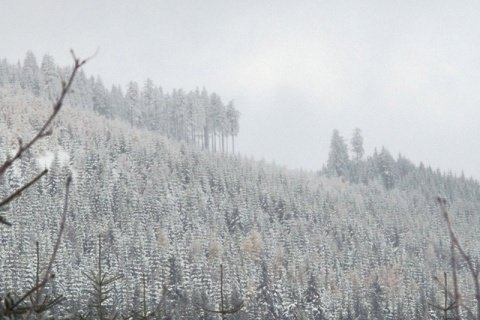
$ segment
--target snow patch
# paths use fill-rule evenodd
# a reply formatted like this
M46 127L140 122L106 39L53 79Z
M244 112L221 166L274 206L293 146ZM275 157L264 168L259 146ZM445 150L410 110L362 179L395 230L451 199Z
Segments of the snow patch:
M70 154L68 152L61 150L59 150L57 154L59 161L62 166L69 165L70 163Z
M52 163L55 157L55 155L53 152L47 151L45 154L37 159L37 164L38 162L39 167L43 168L50 169Z
M37 162L39 167L43 169L51 169L51 167L55 159L56 156L58 160L61 167L68 167L74 179L77 177L77 170L75 170L71 164L71 158L69 153L63 150L59 150L55 153L50 151L46 151L44 155L37 158Z

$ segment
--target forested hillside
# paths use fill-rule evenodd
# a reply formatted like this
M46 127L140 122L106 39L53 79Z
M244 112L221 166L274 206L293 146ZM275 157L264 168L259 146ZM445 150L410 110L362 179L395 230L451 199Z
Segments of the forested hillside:
M121 311L139 308L144 277L149 309L157 309L156 318L189 319L217 319L216 315L205 312L198 305L217 308L219 300L220 265L223 263L227 306L243 300L246 306L227 319L440 319L441 314L429 305L442 300L442 287L432 278L451 271L448 231L434 199L438 195L447 198L454 226L470 256L480 257L479 229L480 187L477 181L415 165L403 156L394 157L384 148L370 156L365 156L360 145L360 131L352 141L352 156L339 132L334 132L328 164L317 173L290 170L228 153L238 130L238 112L231 104L223 105L218 95L195 91L186 94L181 90L166 94L149 82L133 99L130 84L125 97L118 86L106 91L99 78L92 80L81 74L65 109L56 121L52 135L43 140L8 171L1 184L0 195L2 199L46 166L50 172L8 207L5 214L14 226L0 229L0 293L31 287L35 273L35 241L40 241L41 263L46 264L57 235L64 198L63 187L68 171L73 173L73 184L65 234L55 266L56 279L48 287L51 293L63 293L67 299L56 311L60 314L88 309L86 291L91 285L83 273L95 268L98 256L98 234L102 240L102 260L107 273L123 275L114 285L109 308ZM58 93L59 74L66 74L68 69L55 67L50 57L44 58L41 67L35 68L30 52L22 65L11 65L4 61L0 63L0 162L18 147L18 137L31 136L50 112L51 104L45 92ZM458 277L467 306L474 300L470 278L464 265L459 267ZM147 96L149 83L161 103L151 108ZM204 113L187 113L193 105Z
M225 105L218 94L214 93L209 94L205 88L201 91L197 88L188 92L180 89L165 93L162 88L155 85L152 80L148 79L141 85L134 81L128 82L125 95L120 86L113 85L109 91L105 86L100 76L94 77L87 77L84 72L80 69L73 86L73 90L66 100L77 107L93 111L110 119L122 119L133 127L143 128L156 131L172 140L183 141L190 145L197 145L205 149L227 152L229 148L234 151L234 138L239 132L239 113L234 106L233 100ZM0 61L0 86L9 86L16 90L20 88L28 90L38 97L51 100L58 95L61 89L61 83L66 80L70 72L69 68L57 66L50 55L44 55L40 65L32 52L28 52L23 62L16 65L10 64L4 59Z

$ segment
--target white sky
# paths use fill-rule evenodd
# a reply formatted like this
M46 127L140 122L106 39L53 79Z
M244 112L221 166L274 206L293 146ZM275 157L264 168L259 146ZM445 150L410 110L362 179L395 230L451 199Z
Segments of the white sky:
M10 62L23 61L27 50L33 50L39 62L44 53L50 53L60 65L70 63L69 49L73 48L80 57L89 56L100 47L99 55L86 66L87 73L101 76L107 85L118 84L125 86L131 79L142 83L148 76L165 89L180 88L187 90L206 87L209 92L217 92L225 103L233 99L241 113L240 133L236 143L237 152L293 168L320 169L327 159L331 134L336 127L347 141L357 126L363 130L367 155L383 145L395 156L400 152L417 164L421 161L433 167L480 178L480 1L340 1L219 1L87 0L76 1L58 0L0 0L0 58L6 57Z

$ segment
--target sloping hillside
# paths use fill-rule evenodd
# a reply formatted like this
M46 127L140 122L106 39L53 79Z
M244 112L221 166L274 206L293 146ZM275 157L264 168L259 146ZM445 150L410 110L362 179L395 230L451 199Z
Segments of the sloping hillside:
M425 167L417 167L403 157L390 161L391 169L396 173L394 185L386 184L378 155L363 160L365 178L357 180L299 171L289 171L277 166L232 155L202 151L198 144L171 140L152 128L138 128L121 119L109 119L88 109L78 107L73 98L56 122L53 135L44 140L9 171L2 183L1 196L16 188L45 166L50 168L48 175L12 204L6 214L13 225L0 232L0 269L2 273L1 291L27 287L32 283L35 272L35 240L40 242L42 261L46 263L57 234L64 194L63 187L67 172L73 172L74 180L65 236L55 268L57 278L49 290L66 294L64 309L84 310L88 282L83 273L96 267L97 235L101 236L103 244L102 260L110 274L121 274L125 277L115 284L113 304L120 310L126 310L139 303L142 278L146 277L148 303L153 309L159 304L159 314L179 319L215 319L198 308L197 303L215 308L219 301L220 264L224 266L225 289L229 303L245 299L245 307L231 319L424 319L433 312L428 304L440 302L442 289L432 278L450 270L448 233L434 199L439 194L447 198L456 229L471 256L480 257L479 232L480 187L476 181L444 174ZM45 97L13 83L4 83L0 91L0 154L3 158L16 147L17 138L30 136L49 112L50 104ZM459 284L469 283L469 276L464 268L459 268Z

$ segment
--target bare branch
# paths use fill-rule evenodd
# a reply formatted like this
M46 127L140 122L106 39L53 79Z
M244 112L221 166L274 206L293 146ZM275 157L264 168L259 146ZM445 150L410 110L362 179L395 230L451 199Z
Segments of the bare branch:
M12 305L10 309L12 310L14 309L28 297L41 288L46 285L46 283L50 280L54 278L54 275L49 276L51 277L47 277L40 283L39 283L32 288L28 291L19 299Z
M465 252L458 239L454 231L449 218L446 199L437 196L437 201L439 204L444 217L446 221L450 236L451 240L452 260L454 276L454 297L458 304L459 299L458 282L456 276L456 272L455 249L456 248L460 254L461 258L467 263L468 269L471 275L474 282L475 294L475 298L477 305L477 313L476 318L480 320L480 293L479 274L479 270L475 267L473 262L470 256Z
M49 171L46 169L43 171L32 180L13 193L0 203L0 208L6 205L14 199L19 196L20 196L23 191L27 189L37 181L44 175ZM8 226L11 226L12 224L6 220L3 216L0 216L0 224L4 224Z
M12 226L12 224L6 220L3 216L0 216L0 223L8 226Z
M27 189L36 182L44 175L49 171L46 169L45 169L33 179L29 182L20 188L4 200L0 203L0 207L1 207L8 204L10 202L17 197L19 197L22 193L24 191Z
M53 275L50 275L58 250L60 246L62 236L64 231L67 213L68 211L69 195L70 187L72 180L71 176L68 176L66 182L66 189L64 205L60 226L58 233L57 240L47 268L44 279L42 282L43 284L37 292L36 297L28 316L27 319L29 318L32 311L38 305L40 301L47 282Z
M62 82L62 90L60 96L54 104L53 107L53 111L42 127L37 133L30 141L25 144L24 145L20 139L19 142L19 148L13 157L7 159L4 163L0 165L0 176L4 174L7 169L17 160L21 157L24 152L28 150L39 140L51 134L50 126L60 110L63 104L64 100L72 85L75 77L79 69L87 62L95 56L92 56L86 59L81 60L75 56L75 55L72 49L71 53L74 60L74 66L67 82Z
M64 298L62 296L52 299L47 296L41 304L40 302L46 285L55 275L51 274L53 266L61 241L62 236L64 232L66 219L68 210L69 194L72 179L69 175L66 182L66 190L64 207L57 239L43 280L39 281L38 241L37 244L37 266L36 285L16 301L10 304L10 309L18 308L21 303L28 297L31 299L31 305L22 307L24 311L28 311L27 319L31 319L32 312L44 311L61 302ZM5 173L7 169L37 142L41 139L52 134L51 125L61 109L66 95L70 92L72 84L79 69L97 54L83 60L76 57L75 53L71 49L71 53L74 61L74 65L67 82L62 81L62 89L59 97L53 105L53 111L40 129L34 136L34 137L25 144L21 138L18 139L19 148L16 153L12 156L7 155L7 159L0 165L0 177ZM5 199L0 204L0 208L6 205L16 198L49 171L45 169L33 179ZM11 225L4 217L0 215L0 224ZM35 299L31 296L36 292Z

